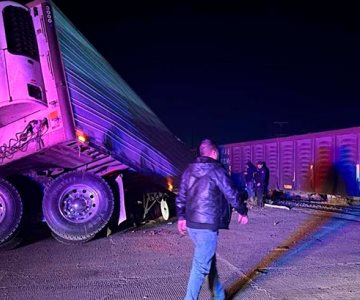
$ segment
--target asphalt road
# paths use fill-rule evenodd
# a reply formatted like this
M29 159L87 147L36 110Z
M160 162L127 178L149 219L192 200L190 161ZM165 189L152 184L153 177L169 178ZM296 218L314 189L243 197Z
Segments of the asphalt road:
M188 236L182 237L176 232L176 223L162 223L150 224L113 233L107 237L103 236L82 245L64 245L54 240L46 230L37 230L30 234L24 244L13 250L0 252L0 299L150 299L183 299L192 258L192 244ZM233 217L230 230L221 231L218 249L218 269L223 282L233 299L360 299L360 211L356 207L345 214L341 214L297 209L287 210L266 207L262 210L254 209L249 212L250 223L246 225L238 225ZM211 299L205 283L200 299Z

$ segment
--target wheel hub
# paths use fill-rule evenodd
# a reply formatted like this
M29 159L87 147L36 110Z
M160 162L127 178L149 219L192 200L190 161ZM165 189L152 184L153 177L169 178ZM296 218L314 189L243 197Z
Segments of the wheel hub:
M81 197L72 198L68 199L70 200L66 202L66 209L71 212L75 214L81 214L87 211L88 205L87 201L84 197L80 196Z
M59 207L60 211L64 218L68 220L76 223L80 223L88 221L95 213L98 207L99 198L95 190L88 186L84 185L77 185L70 187L63 192L60 198L60 203Z

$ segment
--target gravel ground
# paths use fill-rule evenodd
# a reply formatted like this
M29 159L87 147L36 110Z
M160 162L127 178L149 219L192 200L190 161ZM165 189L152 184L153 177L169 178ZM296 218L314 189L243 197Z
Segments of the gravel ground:
M157 299L183 299L191 263L193 247L189 237L178 235L175 222L153 222L140 227L128 229L113 233L107 237L103 236L82 245L64 245L54 240L46 230L31 233L26 243L13 250L0 252L0 299ZM357 209L347 214L338 214L300 209L286 210L267 207L263 209L252 209L249 213L250 222L246 225L237 225L235 215L229 230L221 231L218 249L218 267L221 279L233 299L360 299L360 215ZM200 299L210 299L210 295L205 284Z

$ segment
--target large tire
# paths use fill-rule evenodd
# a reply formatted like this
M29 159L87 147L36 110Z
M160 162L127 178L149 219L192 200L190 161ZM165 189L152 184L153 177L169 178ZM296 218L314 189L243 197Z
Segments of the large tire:
M87 238L89 239L81 240L81 241L65 239L62 237L57 235L56 233L52 232L51 233L52 237L57 241L63 244L70 245L82 243L85 243L89 241L95 237L95 234L89 237Z
M10 245L11 241L15 240L19 230L23 216L23 206L21 198L18 192L12 184L5 180L0 178L0 245Z
M55 235L59 237L62 241L83 242L89 240L105 227L112 215L114 207L114 197L110 187L104 179L93 174L84 172L78 172L76 171L63 174L50 183L45 191L43 203L43 214L48 225Z

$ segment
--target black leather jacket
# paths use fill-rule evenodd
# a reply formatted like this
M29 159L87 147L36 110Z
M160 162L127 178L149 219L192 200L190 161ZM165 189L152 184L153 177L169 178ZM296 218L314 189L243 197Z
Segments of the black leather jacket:
M230 221L231 213L229 203L233 207L242 215L247 215L247 209L244 200L244 196L237 190L221 164L221 163L209 157L198 157L195 162L190 164L184 172L182 176L179 192L176 199L177 215L178 219L186 219L188 227L193 228L217 230L227 228Z
M261 167L259 170L258 168L254 175L254 179L256 187L257 188L264 188L266 184L266 171L264 167Z

